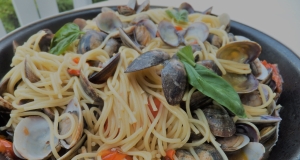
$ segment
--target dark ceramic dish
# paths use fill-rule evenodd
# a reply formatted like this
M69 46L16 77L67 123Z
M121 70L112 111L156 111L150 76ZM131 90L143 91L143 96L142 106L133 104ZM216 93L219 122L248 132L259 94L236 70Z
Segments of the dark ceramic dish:
M259 43L262 47L262 53L260 57L261 60L266 60L270 63L278 63L280 71L284 80L283 88L283 92L278 102L283 108L280 113L283 120L280 125L279 139L270 156L269 159L274 160L289 160L291 159L296 160L300 159L300 83L300 59L288 48L276 40L261 32L250 27L234 21L231 21L231 32L238 35L242 35L250 39ZM14 54L13 52L12 41L15 40L20 44L26 41L32 35L42 29L47 28L55 32L63 25L68 22L72 22L76 18L91 19L101 12L101 8L91 8L93 9L88 9L73 11L39 21L35 23L19 29L0 40L0 79L7 73L10 68L11 60ZM0 119L0 127L6 124ZM116 9L116 7L112 7L110 8Z

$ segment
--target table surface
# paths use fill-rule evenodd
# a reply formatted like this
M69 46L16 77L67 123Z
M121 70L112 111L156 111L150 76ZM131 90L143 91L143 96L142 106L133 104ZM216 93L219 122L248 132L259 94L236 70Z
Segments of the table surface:
M227 13L230 15L231 19L249 26L261 31L279 41L288 47L300 57L300 8L300 0L253 0L249 1L241 0L227 0L225 1L217 0L155 0L150 0L150 5L179 7L180 4L185 1L191 4L195 10L202 11L212 6L213 6L213 13L216 14ZM81 8L90 8L104 6L109 6L126 4L128 0L110 0L108 1L102 2L83 7ZM138 0L139 4L143 2L143 0Z

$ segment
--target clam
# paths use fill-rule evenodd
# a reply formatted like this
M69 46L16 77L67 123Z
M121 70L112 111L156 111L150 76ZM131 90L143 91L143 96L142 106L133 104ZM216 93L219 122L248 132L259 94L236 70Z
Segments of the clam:
M99 29L104 32L109 34L110 33L114 32L118 30L118 28L122 28L123 25L121 21L117 15L112 11L105 11L107 12L103 12L96 17L95 20L96 23Z
M248 38L243 36L237 35L234 36L236 41L252 41Z
M229 42L237 41L233 33L228 33Z
M264 127L260 130L260 134L261 138L259 142L263 144L264 143L272 137L270 136L273 136L275 134L277 127L275 124L273 125Z
M226 74L222 76L225 80L231 84L237 93L248 93L252 92L258 88L258 84L259 84L258 80L251 74L244 75L232 73L226 73Z
M180 45L181 39L175 28L172 23L169 22L165 20L162 20L158 25L158 32L163 42L171 46L176 47Z
M207 143L203 143L205 144L201 144L200 146L194 147L194 149L199 159L203 159L218 160L222 160L222 156L220 154L216 149L215 147ZM187 150L181 149L177 149L175 155L176 153L176 157L180 160L195 160L195 159L191 153Z
M217 139L216 141L221 144L221 147L223 151L228 152L236 151L242 148L247 145L250 141L249 137L245 135L241 134L236 134L230 137L226 137L218 138Z
M82 72L80 72L80 82L81 86L87 95L91 97L91 99L95 100L94 101L94 104L96 104L100 106L101 108L104 104L104 101L103 100L99 95L95 88L92 87L88 79L84 76Z
M150 17L146 14L140 14L136 15L136 17L129 23L132 25L134 25L143 20L150 19Z
M13 52L15 53L18 46L20 46L16 40L13 40L12 44L13 48Z
M216 56L217 58L222 59L229 60L241 63L248 63L252 62L260 55L261 51L261 46L255 42L251 41L237 41L230 43L222 47L217 51Z
M48 52L50 49L51 41L54 36L54 35L51 30L47 29L43 29L42 32L43 30L46 34L41 38L39 42L39 46L40 50L44 52Z
M161 64L165 61L169 59L171 59L170 58L169 54L163 51L159 50L153 50L146 52L142 54L137 58L129 65L125 71L125 73L133 72L141 70L154 66Z
M263 156L265 152L265 148L262 144L255 142L249 142L245 147L238 151L228 154L227 153L228 159L233 160L240 160L244 159L253 160L260 160Z
M205 23L201 22L196 22L190 25L189 26L186 30L184 37L188 37L191 36L195 37L201 41L204 42L207 38L209 34L209 29Z
M201 13L203 14L210 15L212 11L213 7L212 6L206 9L206 10Z
M146 46L146 44L150 42L152 39L156 37L157 29L156 25L150 20L149 19L145 19L140 21L134 26L136 26L134 32L134 37L137 43L138 43L142 46Z
M221 27L222 25L226 27L225 30L225 31L229 32L230 28L230 18L228 14L226 13L224 13L218 16L218 17Z
M188 11L189 14L195 13L195 11L192 6L188 3L187 2L183 2L179 7L179 9L183 9L187 11Z
M140 5L139 5L136 11L137 14L141 12L146 11L150 8L150 0L146 0Z
M107 35L107 34L93 30L88 30L80 39L78 46L77 52L80 54L84 54L85 53L96 48L101 45L101 44L104 40Z
M103 48L109 55L110 57L114 56L112 55L117 52L120 46L120 44L116 39L110 38L107 42L104 48Z
M36 66L34 65L30 58L26 57L24 63L25 75L28 80L32 83L34 83L40 81L40 78L36 75L35 71L37 70Z
M80 104L79 103L77 98L75 96L69 103L66 108L64 112L65 113L70 113L74 119L75 121L75 128L71 135L68 138L60 140L61 144L64 148L69 149L73 147L80 139L82 135L83 131L83 117ZM59 123L59 131L61 135L63 135L69 132L71 125L71 120L68 118L63 118Z
M121 40L125 46L126 46L135 50L140 53L142 53L141 48L140 50L140 45L138 44L129 37L122 28L118 28L120 35Z
M203 109L203 113L204 113L209 125L211 131L213 135L220 137L231 137L236 131L236 129L235 124L233 120L229 115L226 110L222 107L217 105L209 105Z
M80 30L84 30L83 29L87 24L85 19L79 18L77 18L72 22L78 25Z
M217 66L213 60L201 60L203 61L198 61L197 63L202 65L206 67L208 69L209 69L214 72L220 76L222 75L222 73L218 66Z
M19 158L32 159L44 159L50 156L51 152L50 141L50 134L51 134L49 125L47 121L43 118L39 116L31 116L29 117L23 118L18 124L15 129L14 136L14 148L16 152L14 153L18 153L17 156L22 156ZM57 138L55 136L54 138L54 146L58 147L59 142Z
M240 123L236 123L236 133L238 134L242 134L247 136L248 138L249 136L250 142L259 142L260 138L260 133L258 129L253 123L249 122L238 122Z
M123 15L128 16L132 15L136 13L136 11L135 11L137 7L137 0L129 0L128 4L127 5L119 6L117 7L119 14Z
M163 91L167 101L170 105L174 105L179 104L183 97L187 81L186 71L185 70L184 66L181 61L177 59L173 57L173 58L169 60L162 70L161 75L162 81L162 85Z
M214 34L212 34L210 33L207 39L207 41L216 47L219 48L222 46L222 39L218 36Z
M119 14L123 15L128 16L135 14L136 12L137 6L138 8L137 0L129 0L127 4L128 5L119 6L117 7Z
M118 53L107 62L104 64L103 65L103 69L101 71L93 73L93 74L89 76L89 81L96 84L100 84L106 82L108 78L112 76L114 73L117 67L120 60L120 53Z
M258 80L262 80L266 79L269 75L269 73L265 66L264 66L258 58L257 58L252 62L250 63L250 67L252 71L252 73Z
M190 110L195 110L199 108L202 108L206 106L212 102L212 99L208 97L201 92L197 91L196 91L191 95L190 104Z

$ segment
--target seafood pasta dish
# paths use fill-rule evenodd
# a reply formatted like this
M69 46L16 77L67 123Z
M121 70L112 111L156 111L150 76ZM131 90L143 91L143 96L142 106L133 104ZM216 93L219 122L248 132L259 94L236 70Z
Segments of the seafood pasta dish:
M226 13L216 16L211 14L212 7L203 12L196 12L189 3L183 3L177 8L163 8L149 9L150 1L146 0L138 5L136 0L129 0L127 5L117 7L117 11L104 7L98 15L90 20L78 18L64 25L56 32L46 29L38 31L24 43L13 42L14 52L10 71L2 78L0 86L0 119L7 122L4 126L0 126L0 159L86 159L109 160L151 160L155 159L174 160L197 160L201 159L226 160L253 160L266 159L278 138L279 124L281 120L279 113L281 106L276 103L282 91L282 80L277 65L258 58L263 53L260 45L248 38L230 33L230 17Z

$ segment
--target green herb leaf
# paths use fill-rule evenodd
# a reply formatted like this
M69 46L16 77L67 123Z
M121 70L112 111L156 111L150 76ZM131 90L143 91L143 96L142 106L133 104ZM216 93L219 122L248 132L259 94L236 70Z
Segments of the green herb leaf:
M182 48L183 49L178 50L177 55L180 59L182 61L184 61L188 63L193 66L195 66L196 63L195 62L193 55L192 47L190 46L186 46Z
M71 43L73 43L83 32L80 31L79 26L73 23L67 23L56 32L50 46L50 50L49 52L56 55L59 55L63 53Z
M182 61L185 67L188 76L188 80L191 85L207 96L213 99L228 109L236 115L240 117L245 118L246 117L244 109L239 97L235 90L232 87L232 86L221 77L211 71L202 65L196 64L195 67L191 66L191 65L184 61Z
M176 22L180 23L184 23L188 22L188 14L189 14L186 10L182 9L178 11L173 9L171 10L166 10L167 15L172 18L174 18Z

